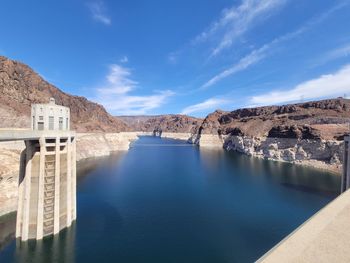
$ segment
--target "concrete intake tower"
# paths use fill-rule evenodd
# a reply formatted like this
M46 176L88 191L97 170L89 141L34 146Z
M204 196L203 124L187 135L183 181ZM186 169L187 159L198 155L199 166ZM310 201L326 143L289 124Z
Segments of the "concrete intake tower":
M49 104L33 104L31 110L31 130L19 130L9 131L1 136L0 140L24 140L26 148L21 154L19 184L16 236L24 241L30 239L41 239L45 236L57 233L63 229L70 226L76 218L76 139L75 132L70 131L70 112L69 108L61 106L55 104L55 100L51 98Z

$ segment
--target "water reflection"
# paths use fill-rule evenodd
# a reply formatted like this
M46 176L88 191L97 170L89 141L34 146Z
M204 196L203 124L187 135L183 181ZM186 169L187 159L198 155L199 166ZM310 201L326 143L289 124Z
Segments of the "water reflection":
M42 240L31 240L27 242L23 242L18 239L16 241L16 246L14 260L19 263L45 263L50 262L54 263L67 262L75 262L75 236L76 226L74 222L71 227L64 230L58 235L47 237Z
M0 251L7 245L15 238L16 220L16 213L12 213L3 217L0 217Z
M226 152L220 149L200 149L200 153L201 165L209 171L215 172L222 175L227 171L232 174L233 172L235 176L243 176L247 179L251 179L257 182L268 179L269 181L294 190L311 192L315 194L328 194L330 195L339 194L340 190L340 177L328 172L321 171L313 168L287 163L264 160L259 158L251 157L235 152Z

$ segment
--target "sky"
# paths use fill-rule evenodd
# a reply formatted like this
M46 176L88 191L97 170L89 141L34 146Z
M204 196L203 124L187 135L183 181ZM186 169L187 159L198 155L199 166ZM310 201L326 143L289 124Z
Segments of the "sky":
M350 98L350 0L167 0L128 1L106 0L45 0L2 0L0 10L0 55L23 62L31 67L45 79L67 93L82 96L101 104L113 115L186 114L199 117L204 117L217 109L225 110L266 105L275 105L344 96Z

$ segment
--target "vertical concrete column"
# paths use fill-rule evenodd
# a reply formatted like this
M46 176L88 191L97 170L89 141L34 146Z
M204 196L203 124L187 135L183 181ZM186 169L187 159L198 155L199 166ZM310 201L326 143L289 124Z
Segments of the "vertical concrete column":
M28 151L28 147L30 147L30 143L29 141L25 141L25 143L26 149L24 150L25 154L22 154L25 156L21 156L19 184L18 191L17 217L16 222L16 238L17 238L21 237L22 233L23 216L24 204L25 183L25 178L26 174L30 171L27 171L29 167L28 166L27 164L28 160L28 155L27 157Z
M33 149L31 141L26 141L26 162L27 164L24 178L22 182L23 184L23 197L22 195L23 201L22 222L21 236L23 241L24 241L28 240L29 228L29 216L30 202L31 180L31 173L32 163Z
M76 220L77 216L77 212L76 195L76 137L73 138L72 151L72 219L75 220Z
M345 191L350 188L350 137L346 137L347 145L346 143L347 147L347 156L346 169L345 173L346 181L346 187Z
M72 151L71 138L72 137L68 136L67 141L67 227L71 226L72 218L72 173L72 155L71 157Z
M349 147L350 149L349 141L349 137L345 137L344 140L344 147L343 166L343 174L341 180L341 193L345 192L350 186L349 187L350 181L349 179L350 175L350 160Z
M45 172L45 158L46 150L45 139L46 138L42 137L39 139L40 147L40 156L39 167L38 188L38 198L37 219L37 228L36 235L38 240L43 238L43 222L44 218L43 217L44 213L43 208L44 210L44 192L45 178L44 180Z
M55 189L54 208L54 234L57 234L60 230L60 170L61 166L60 161L60 137L56 137L55 144Z
M343 174L341 179L341 183L340 192L342 193L346 191L347 183L348 172L348 168L349 150L349 142L347 137L345 137L344 140L344 148L343 165Z

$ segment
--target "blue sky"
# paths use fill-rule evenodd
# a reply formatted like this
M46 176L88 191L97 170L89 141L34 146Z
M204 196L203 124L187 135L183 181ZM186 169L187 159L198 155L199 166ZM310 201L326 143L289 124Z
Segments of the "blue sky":
M215 0L181 0L171 1L157 0L139 1L131 0L125 1L99 0L21 1L3 0L1 5L0 28L0 54L23 62L29 65L48 81L64 91L76 95L84 96L105 106L110 113L117 115L180 113L203 117L216 109L231 110L242 107L278 104L350 95L350 0Z

